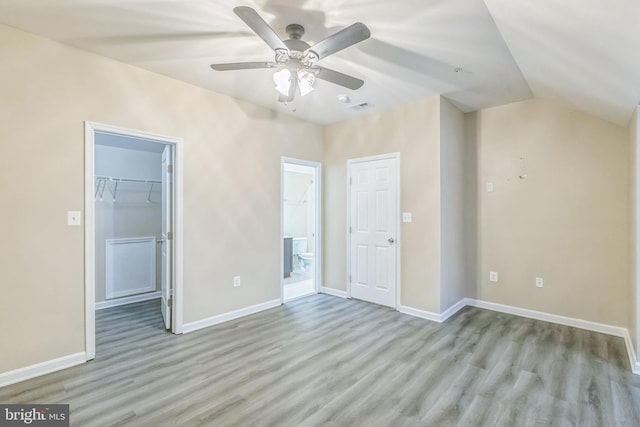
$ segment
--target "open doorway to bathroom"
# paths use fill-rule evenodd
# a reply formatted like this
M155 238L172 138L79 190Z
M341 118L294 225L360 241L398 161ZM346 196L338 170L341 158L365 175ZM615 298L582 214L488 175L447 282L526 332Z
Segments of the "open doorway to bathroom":
M282 204L281 208L282 216L282 264L283 268L282 281L282 298L283 302L318 292L320 280L320 203L320 164L301 160L282 158Z

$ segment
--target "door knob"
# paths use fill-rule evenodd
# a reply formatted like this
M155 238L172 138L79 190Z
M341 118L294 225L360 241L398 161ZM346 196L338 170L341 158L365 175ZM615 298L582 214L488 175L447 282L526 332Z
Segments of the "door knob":
M388 240L389 243L392 244L395 242L394 238L390 237Z

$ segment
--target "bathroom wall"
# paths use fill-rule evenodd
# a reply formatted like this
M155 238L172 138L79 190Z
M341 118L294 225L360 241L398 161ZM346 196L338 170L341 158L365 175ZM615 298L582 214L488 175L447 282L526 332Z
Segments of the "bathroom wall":
M134 237L151 237L161 238L161 186L155 184L149 198L150 185L138 183L119 183L115 201L108 187L102 193L102 197L98 194L95 201L96 249L96 303L106 300L105 281L105 243L107 239ZM107 176L138 179L161 180L161 153L140 151L101 145L102 134L96 136L95 159L96 176ZM160 290L160 254L157 250L156 259L156 289Z
M311 251L313 247L313 176L309 174L290 171L285 171L284 188L284 234L287 236L307 238L307 251Z

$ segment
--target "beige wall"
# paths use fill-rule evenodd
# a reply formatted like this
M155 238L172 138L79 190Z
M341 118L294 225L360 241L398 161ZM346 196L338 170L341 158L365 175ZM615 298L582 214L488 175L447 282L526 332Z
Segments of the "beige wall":
M413 213L413 223L402 224L401 249L401 304L415 308L436 312L440 312L440 170L439 117L440 97L436 96L383 112L327 126L324 135L324 180L323 184L324 202L324 286L346 291L346 224L347 208L346 161L351 159L395 152L401 153L401 211Z
M469 297L625 327L635 318L630 306L629 136L627 129L544 101L527 101L465 115L463 156L466 172L462 182L476 184L477 191L467 191L460 202L458 181L451 206L445 197L449 183L440 182L456 169L440 170L453 159L459 162L460 114L437 96L376 114L320 128L231 98L5 27L0 25L0 49L4 54L0 73L0 145L0 189L5 207L0 224L3 296L0 300L0 320L4 326L0 339L8 349L0 358L0 373L84 350L84 228L66 226L66 211L84 209L84 158L83 121L87 120L184 138L184 321L191 322L280 297L280 157L285 156L324 162L324 286L346 291L346 160L393 152L401 152L401 211L413 213L413 223L402 225L402 305L438 313L458 296L460 276L456 276L453 297L441 294L441 269L452 269L442 262L441 216L467 202L463 226L469 239L478 231L477 271L471 242L464 254ZM441 153L441 139L455 141L454 151ZM499 284L487 281L489 270L500 272ZM545 288L535 288L534 277L545 277ZM484 193L486 181L495 183L495 193ZM242 276L242 287L232 288L234 275ZM477 197L478 216L472 212ZM442 190L446 206L441 207Z
M611 123L543 101L534 100L483 110L478 113L479 171L479 223L480 279L477 297L482 300L612 325L628 327L629 321L629 204L628 131ZM488 282L489 271L498 271L499 283ZM537 275L545 278L544 288L536 288L534 282ZM484 191L486 182L493 182L495 191L489 194Z
M638 193L640 189L639 181L640 177L640 161L638 157L640 154L640 132L639 123L640 107L637 107L633 113L629 124L630 164L630 194L629 198L630 202L630 274L630 285L631 289L629 325L629 330L632 341L636 349L636 354L640 354L638 335L639 330L638 325L638 265L640 265L638 261L640 240L638 237L639 225L638 220L640 197Z
M478 244L478 166L478 112L465 113L464 122L464 198L465 202L464 211L465 260L465 277L467 288L467 298L477 299L478 283L479 279Z
M0 373L82 351L84 351L84 228L66 226L66 211L84 209L84 150L83 121L87 120L184 138L184 321L190 322L280 297L280 156L320 161L322 157L322 132L319 126L301 122L240 101L6 27L0 25L0 49L3 55L0 71L0 141L3 153L0 157L0 187L4 207L0 224L3 296L0 300L0 341L5 349L0 357ZM242 276L242 287L232 288L232 276Z
M441 304L440 311L444 311L467 296L467 279L465 274L466 260L465 247L469 244L465 231L465 212L466 206L465 195L465 135L464 114L444 98L440 98L440 148L441 224Z

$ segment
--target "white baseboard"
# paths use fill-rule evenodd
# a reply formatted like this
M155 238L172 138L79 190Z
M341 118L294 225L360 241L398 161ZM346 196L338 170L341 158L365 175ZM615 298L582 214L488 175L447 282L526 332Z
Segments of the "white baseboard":
M347 292L331 288L323 287L321 287L321 293L323 293L329 295L336 296L342 298L348 298L348 296Z
M454 315L459 311L465 307L467 306L466 300L468 299L464 298L459 301L440 314L440 322L444 322L445 321Z
M625 343L627 350L631 368L634 374L640 375L640 362L638 361L636 353L628 330L626 328L624 337Z
M627 328L613 326L585 320L573 318L527 309L473 299L467 299L465 304L476 307L504 313L517 315L523 317L564 325L607 334L624 338L628 333Z
M183 328L182 332L186 334L192 332L211 326L253 314L282 305L280 299L275 299L267 302L247 307L226 313L221 314L197 321L183 324Z
M77 353L25 367L2 373L0 373L0 387L2 387L61 370L87 362L85 351Z
M476 307L524 317L578 328L620 337L624 338L631 368L634 374L640 375L640 363L637 358L629 332L626 328L573 318L532 310L473 299L465 299L465 304Z
M445 321L466 306L471 306L519 316L592 331L620 337L624 339L630 363L631 368L634 374L640 375L640 362L637 357L628 329L590 321L562 316L548 313L490 302L468 298L464 298L440 314L405 306L399 306L398 311L402 313L441 323Z
M161 298L161 291L157 291L148 293L131 296L98 302L95 303L95 310L99 310L107 308L119 306L128 304L150 300L154 299Z
M398 307L398 311L402 313L421 318L441 323L445 321L455 314L460 310L466 306L466 299L462 299L450 307L442 313L436 313L401 305Z
M425 319L436 322L441 323L441 315L436 313L431 312L406 306L400 305L397 310L401 313Z

